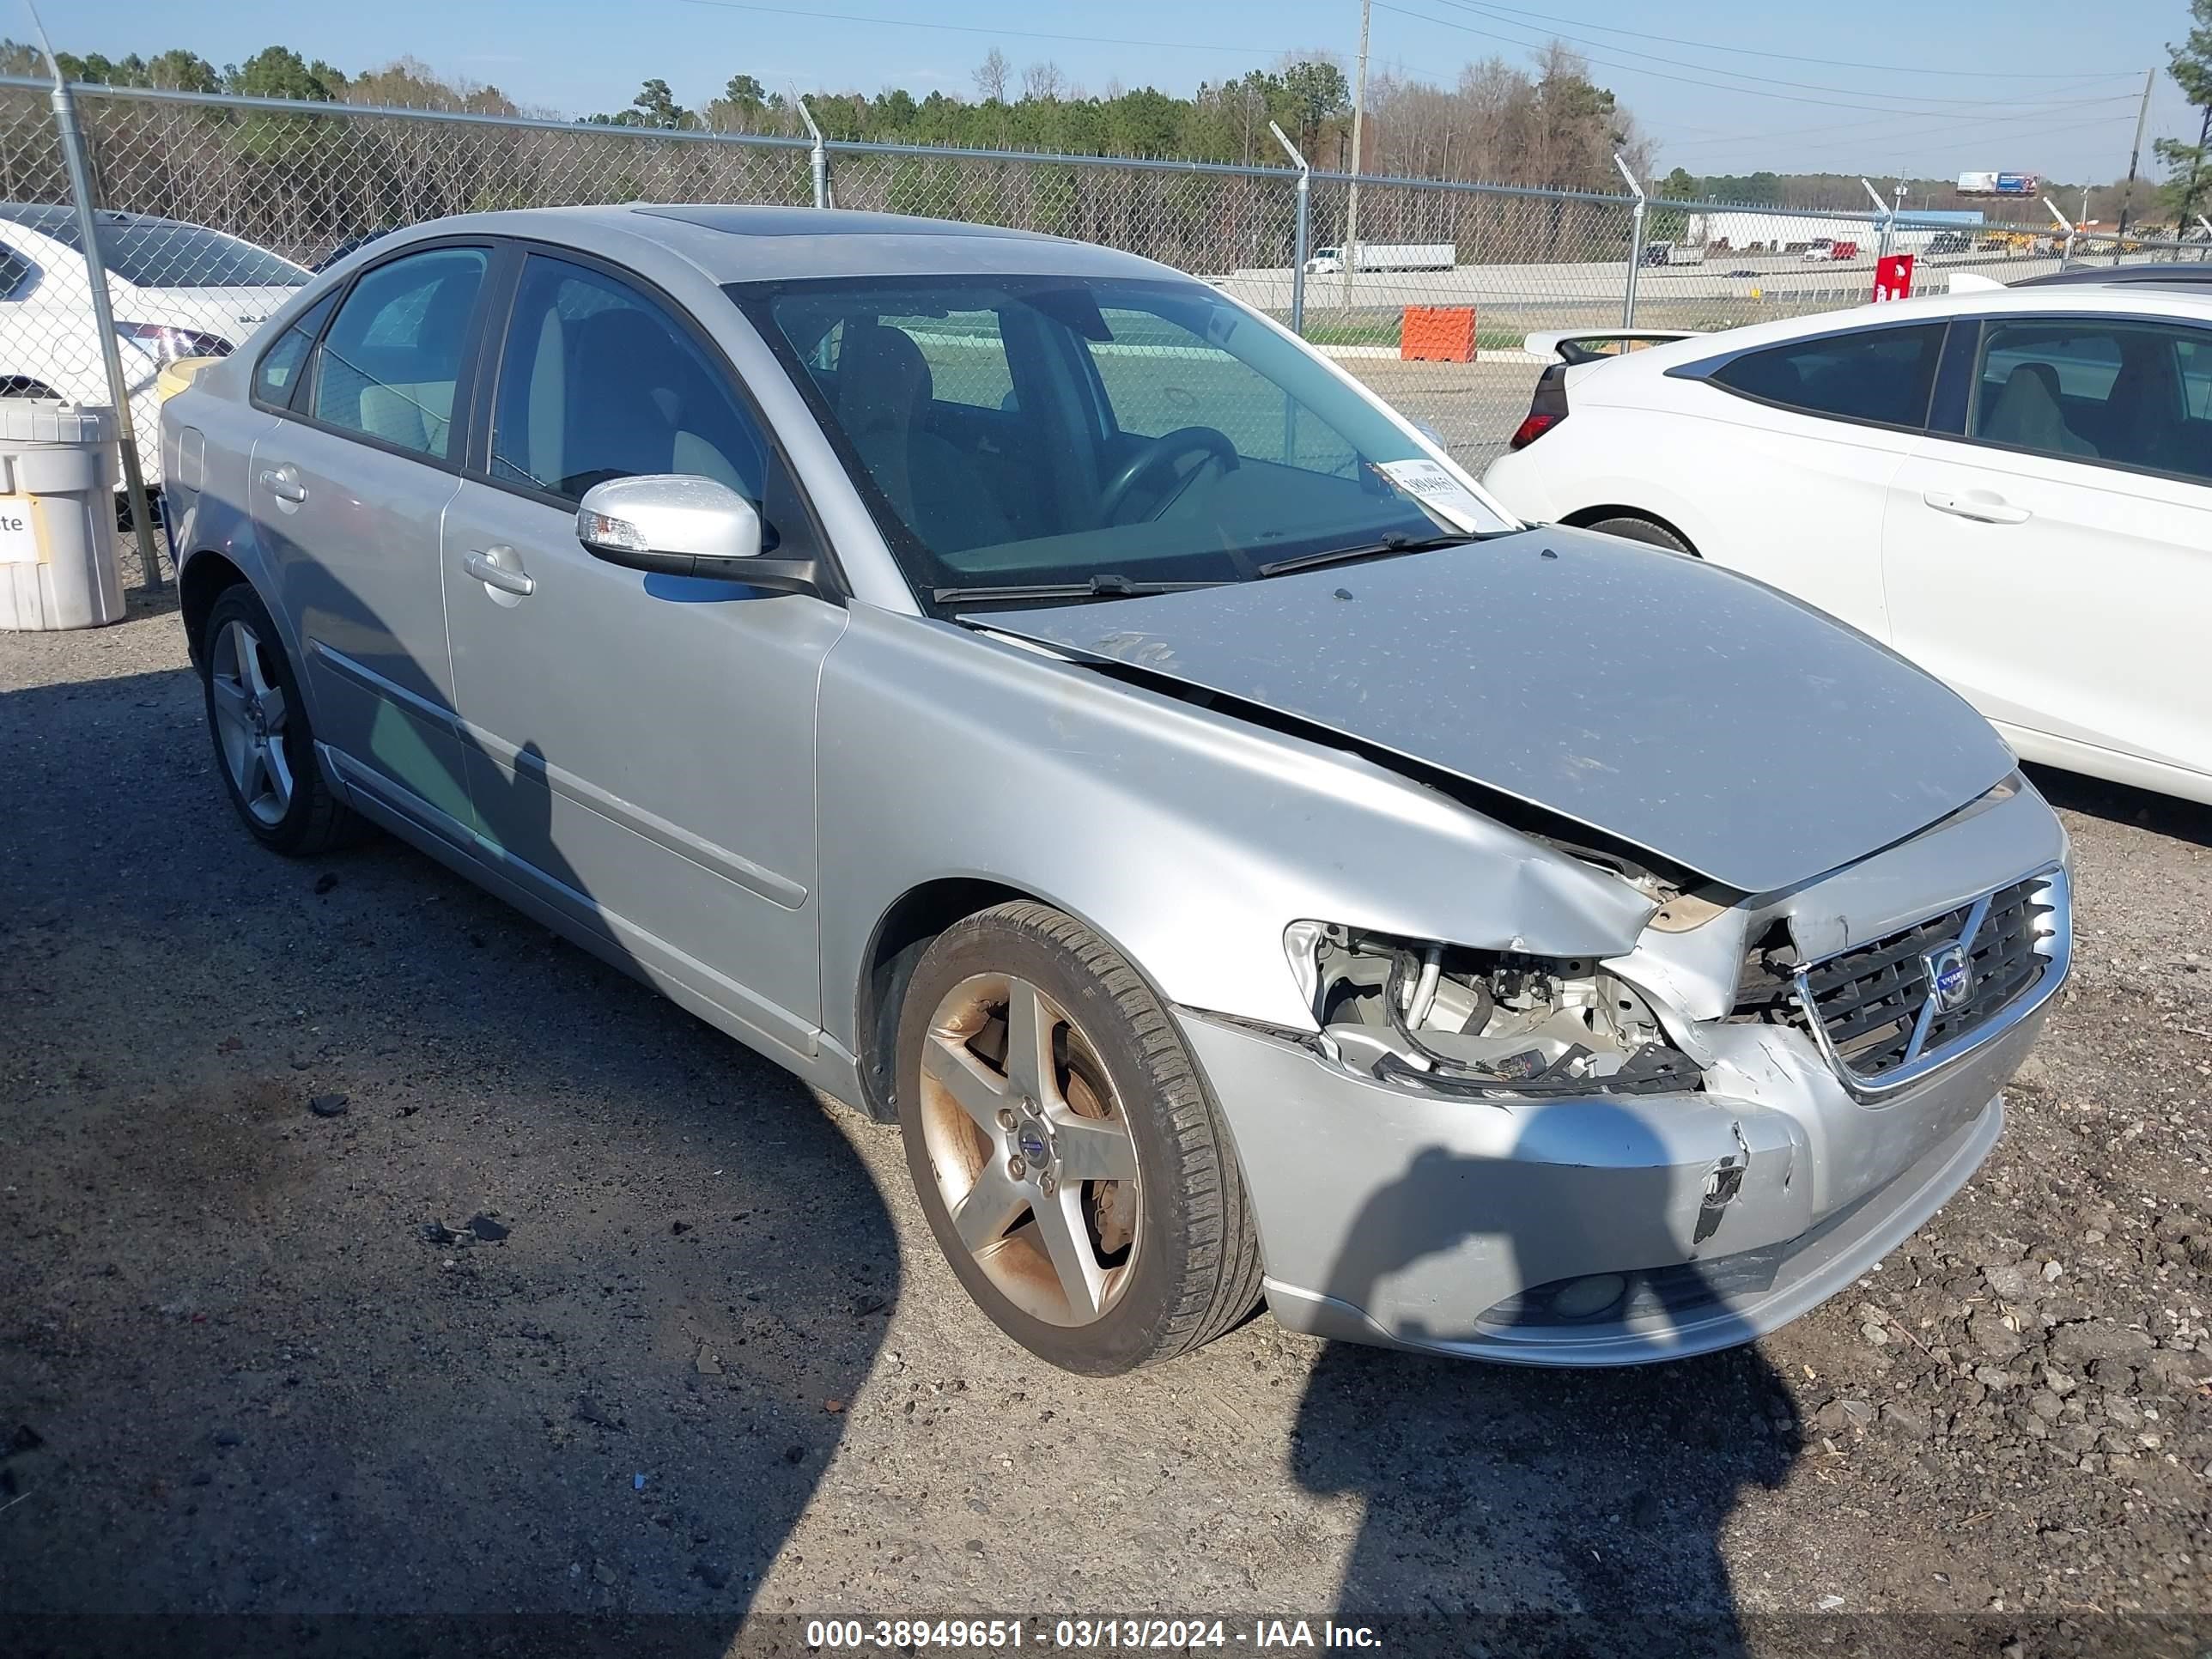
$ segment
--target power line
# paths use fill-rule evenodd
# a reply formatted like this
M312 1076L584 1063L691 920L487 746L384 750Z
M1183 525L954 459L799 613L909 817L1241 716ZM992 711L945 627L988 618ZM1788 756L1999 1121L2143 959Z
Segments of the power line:
M1898 131L1885 123L1842 124L1833 126L1747 133L1664 144L1664 153L1670 155L1728 144L1755 144L1776 139L1826 133L1846 135L1879 127L1893 131L1898 138L1918 142L1943 139L1954 131L2038 124L2047 118L2045 114L2016 118L1991 118L1913 131ZM2088 120L2041 129L2044 133L2064 132L2107 125L2129 118L2118 112ZM1818 153L1862 142L1846 136L1840 136L1800 148Z
M1808 97L1796 92L1767 92L1751 87L1698 79L1593 58L1585 60L1592 66L1680 82L1709 89L1796 103L1863 111L1869 113L1913 117L1940 116L1942 112ZM1379 0L1373 0L1377 8L1453 30L1527 49L1534 43L1491 33ZM2133 101L2132 94L2122 94L2114 100L2100 100L2093 101Z
M2039 140L2044 137L2095 128L2109 128L2115 119L2125 119L2124 116L2117 117L2109 116L2093 120L2042 129L2036 136ZM1830 143L1818 144L1810 147L1814 153L1830 151L1841 147L1849 141L1839 140Z
M1898 131L1893 122L1879 120L1826 123L1807 127L1744 132L1727 132L1705 129L1713 136L1668 145L1670 149L1691 149L1723 143L1747 143L1808 135L1862 131L1878 127ZM2106 98L2047 105L2033 112L2013 117L1966 118L1954 120L1934 116L1939 125L1900 135L1910 137L1928 137L1943 131L1994 125L2033 125L2048 120L2054 112L2079 108L2084 105L2116 101ZM2116 112L2079 125L2100 125L2125 117ZM2124 96L2117 101L2129 101Z
M1721 68L1687 60L1651 54L1571 35L1553 33L1552 38L1607 51L1619 51L1625 56L1675 67L1700 70L1765 85L1794 89L1834 93L1848 96L1886 96L1902 103L1984 107L2013 102L2011 99L1964 99L1890 93L1887 91L1802 82ZM1495 15L1497 9L1464 0L1432 0L1436 3L1510 27L1535 32L1529 27ZM2069 77L2084 85L2119 76L2076 76Z
M2035 72L1942 70L1914 65L1880 64L1771 52L1642 32L1571 18L1555 18L1548 15L1500 4L1486 4L1485 9L1532 18L1548 25L1559 21L1608 33L1700 49L1792 62L1815 64L1825 67L1983 79L2045 79L2069 80L2083 78L2078 72ZM2088 76L2089 79L2100 80L2134 76L2136 71L2130 70Z
M1260 47L1249 44L1232 46L1190 42L1109 37L956 24L903 18L866 15L756 3L747 0L682 0L683 3L713 9L857 24L1066 43L1104 45L1234 54L1250 61L1255 57L1281 56L1297 49Z

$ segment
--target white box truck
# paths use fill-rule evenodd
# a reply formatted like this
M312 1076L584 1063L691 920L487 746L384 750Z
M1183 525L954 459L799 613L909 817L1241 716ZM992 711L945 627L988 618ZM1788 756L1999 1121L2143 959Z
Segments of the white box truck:
M1450 270L1455 264L1455 246L1452 244L1405 244L1360 243L1357 246L1356 270L1364 272L1422 271ZM1344 249L1337 245L1321 247L1306 263L1308 275L1340 275L1345 270Z

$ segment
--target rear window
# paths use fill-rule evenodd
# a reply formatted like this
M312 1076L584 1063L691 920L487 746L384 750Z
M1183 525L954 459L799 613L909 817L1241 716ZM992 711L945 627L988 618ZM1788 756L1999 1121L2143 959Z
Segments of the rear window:
M1917 429L1925 425L1930 391L1947 326L1937 323L1865 331L1791 343L1742 355L1712 372L1711 378L1717 383L1743 394L1801 412L1863 422Z
M138 215L101 215L99 234L107 269L127 283L149 288L289 287L304 284L310 273L253 243L204 227ZM82 254L82 240L75 211L65 207L17 207L6 216Z
M0 301L20 298L31 284L34 269L27 260L12 250L0 246Z

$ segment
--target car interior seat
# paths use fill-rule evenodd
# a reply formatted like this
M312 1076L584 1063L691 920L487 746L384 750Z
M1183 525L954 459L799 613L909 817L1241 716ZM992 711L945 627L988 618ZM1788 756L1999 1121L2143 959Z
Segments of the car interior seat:
M1986 413L1978 423L1977 435L1990 441L2047 453L2096 456L2097 447L2072 431L2066 422L2057 370L2051 364L2030 362L2014 365L1999 388Z
M922 424L933 398L933 378L921 349L904 331L872 319L847 319L839 348L836 381L838 418L868 472L904 522L927 546L939 554L1012 540L1017 532L981 474L965 454Z
M2136 465L2156 467L2173 465L2171 453L2181 434L2184 419L2182 391L2173 368L2171 347L2160 340L2136 335L2124 337L2123 360L2103 404L2098 410L2094 437L2100 458Z

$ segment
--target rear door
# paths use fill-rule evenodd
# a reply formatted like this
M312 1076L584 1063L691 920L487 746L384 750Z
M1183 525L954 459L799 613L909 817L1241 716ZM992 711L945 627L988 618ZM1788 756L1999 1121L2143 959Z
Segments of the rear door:
M2212 611L2212 328L2144 318L2016 315L1984 320L1973 347L1969 388L1949 431L1922 439L1893 481L1884 533L1885 577L1897 647L1951 683L2035 758L2185 790L2212 775L2212 708L2203 693L2203 629Z
M298 640L318 732L349 783L447 839L469 845L472 823L457 726L439 566L445 510L459 487L458 433L465 429L467 387L491 250L485 245L441 245L411 251L365 270L351 285L315 344L306 383L270 411L283 417L258 441L249 472L249 506L277 570L281 604Z
M821 665L847 618L842 606L810 595L770 593L732 582L645 574L592 558L575 538L577 501L594 483L637 474L701 474L737 489L762 509L765 544L787 557L817 551L818 536L787 471L720 353L667 301L614 269L534 252L521 260L488 395L490 411L483 457L446 514L443 563L455 681L485 857L609 944L680 1001L801 1053L811 1053L820 1015L815 884L814 702ZM508 571L496 584L470 571L472 554Z

